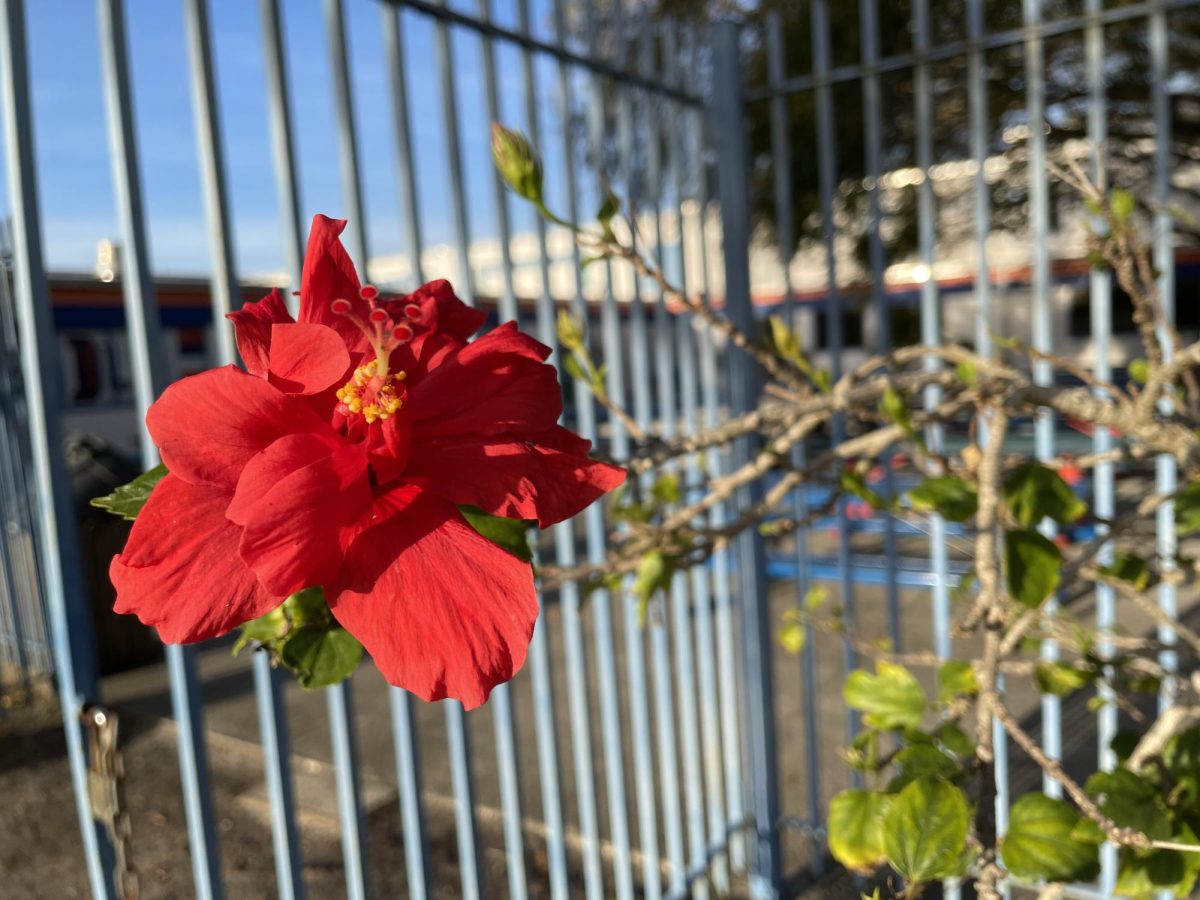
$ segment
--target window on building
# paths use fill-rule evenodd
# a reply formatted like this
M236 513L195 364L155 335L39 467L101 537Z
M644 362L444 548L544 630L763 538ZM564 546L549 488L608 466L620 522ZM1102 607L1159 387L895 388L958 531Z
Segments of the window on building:
M854 348L861 347L863 343L862 318L861 310L843 310L840 317L842 342L843 348ZM824 311L818 311L816 315L817 349L827 349L831 346L830 323L830 315Z

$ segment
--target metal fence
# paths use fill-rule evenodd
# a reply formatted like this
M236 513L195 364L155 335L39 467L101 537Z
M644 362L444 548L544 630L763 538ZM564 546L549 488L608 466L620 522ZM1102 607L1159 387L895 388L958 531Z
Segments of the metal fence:
M916 180L916 259L932 273L940 261L937 193L928 172L962 148L938 146L936 68L955 60L964 70L965 157L972 162L970 243L976 251L971 285L980 311L976 347L990 347L994 277L986 252L993 225L987 167L997 126L988 110L990 53L1021 54L1026 125L1047 119L1045 42L1075 41L1085 62L1087 137L1104 146L1106 121L1105 29L1132 23L1148 36L1150 119L1157 137L1152 163L1158 265L1172 298L1169 21L1197 14L1198 0L1166 0L1105 6L1097 0L1044 17L1041 0L1024 0L1020 20L989 31L984 0L952 5L963 33L934 36L932 0L912 0L911 47L881 33L878 0L859 0L856 59L834 59L829 0L810 2L808 71L788 71L782 22L749 32L727 23L701 33L611 4L552 5L548 29L532 20L529 0L516 0L503 22L483 0L472 11L422 0L377 3L389 107L380 113L393 149L403 240L414 283L426 258L412 102L416 90L438 92L458 293L469 301L485 300L471 241L494 235L500 258L496 309L553 345L555 308L564 305L591 321L595 355L606 363L609 396L631 408L639 426L685 431L756 402L752 368L615 262L588 266L571 250L567 291L553 290L552 229L533 223L535 292L517 297L511 209L495 176L472 180L467 171L487 167L486 146L464 141L461 132L498 119L524 128L548 157L550 204L577 221L601 203L600 171L634 200L646 246L689 293L720 300L737 324L754 331L749 173L769 153L775 237L786 261L796 242L795 196L813 187L825 276L819 304L801 304L784 265L784 310L798 317L823 310L831 367L841 370L849 296L837 214L845 163L839 155L839 90L860 97L869 294L879 348L890 347L881 179L907 161L926 177ZM504 888L484 880L475 765L484 753L497 773L505 878L510 896L707 896L746 878L752 896L775 897L824 865L823 807L842 775L821 737L831 721L819 702L858 661L848 643L829 666L811 640L796 672L773 651L774 617L821 569L807 533L789 559L767 558L759 535L751 533L705 568L677 574L643 627L635 605L602 590L585 597L574 584L545 599L525 671L469 718L458 703L444 702L446 752L422 757L413 700L398 688L388 694L409 895L433 894L423 790L431 767L450 770L462 897L496 897ZM13 209L14 290L30 450L26 458L6 448L7 471L32 477L34 504L25 529L38 549L75 797L93 895L117 897L111 839L89 800L89 735L81 717L101 700L62 442L60 368L43 255L23 2L2 0L0 67L9 196ZM121 278L134 402L139 419L172 375L163 354L132 95L126 21L121 0L99 0L99 34L114 195L120 220ZM901 555L902 524L881 519L879 563L868 566L853 545L850 510L844 501L836 509L830 576L851 619L873 571L883 573L871 606L898 647L907 621L930 622L935 652L951 653L950 591L955 575L945 524L934 518L915 568ZM210 22L206 0L184 0L197 151L209 241L215 362L235 362L233 340L221 317L241 297ZM194 647L166 648L194 882L199 898L223 896L221 853L212 811L204 713ZM304 216L286 43L279 0L259 0L261 44L284 257L292 286L299 282ZM252 663L279 896L304 895L283 681L262 653ZM361 272L369 268L372 239L343 0L322 3L344 212L351 221L349 249ZM357 751L354 680L326 691L348 897L371 894ZM1028 296L1035 348L1052 348L1050 193L1045 174L1046 134L1030 126L1025 173L1032 253ZM556 529L540 550L560 564L603 561L608 524L597 506ZM575 385L570 425L620 459L632 445L620 422L603 420L584 385ZM911 109L908 160L885 147L885 81L904 72ZM1093 273L1089 290L1096 373L1109 376L1110 281ZM792 183L794 98L811 103L815 165L810 186ZM940 342L943 307L936 276L919 285L920 340ZM437 71L414 72L405 57L405 29L416 25L432 33ZM477 48L482 84L465 101L454 54L464 41ZM745 458L748 447L682 464L685 484ZM1063 752L1059 700L1044 699L1042 739L1050 756ZM1003 733L997 733L998 826L1003 830L1010 789ZM1113 467L1101 465L1093 487L1099 516L1113 512ZM1098 753L1106 766L1117 713L1109 706L1098 713ZM767 148L749 143L740 123L766 106ZM1036 424L1037 455L1053 455L1056 425L1047 417ZM492 747L470 741L469 719L491 717ZM546 855L545 885L526 877L534 845ZM1098 625L1115 623L1113 597L1098 588ZM1161 550L1173 547L1171 511L1165 506L1158 523ZM709 210L720 210L721 253L707 241ZM905 595L904 571L918 571L928 594ZM767 61L761 81L745 76L746 53ZM1169 491L1174 474L1169 460L1158 461L1158 487ZM795 590L771 590L771 571L795 580ZM1112 885L1116 857L1106 857L1101 892ZM518 82L515 105L499 84L505 74ZM142 463L159 461L143 429ZM1163 585L1159 601L1174 615L1172 587ZM927 596L930 613L901 610ZM719 525L733 510L717 507L711 524Z

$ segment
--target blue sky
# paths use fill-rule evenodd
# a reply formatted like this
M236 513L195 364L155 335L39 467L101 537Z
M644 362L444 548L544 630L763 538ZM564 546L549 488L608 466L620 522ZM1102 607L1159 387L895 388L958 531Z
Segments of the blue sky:
M119 237L114 211L94 0L56 0L29 4L28 17L37 153L48 266L52 271L87 271L93 267L97 240ZM203 274L210 268L194 135L182 3L159 0L125 0L145 201L154 271L160 274ZM272 164L258 4L244 0L211 0L211 19L239 274L283 271L285 259ZM283 0L283 12L303 210L306 218L315 212L344 216L327 45L320 0ZM404 247L379 8L377 0L346 0L347 29L371 256L401 252ZM418 197L426 246L453 241L440 87L437 76L434 26L426 16L405 11L403 18L412 130L419 181ZM452 43L472 240L496 234L479 39L454 28ZM536 73L551 195L558 193L556 156L560 131L553 63L539 58ZM520 56L509 47L497 45L502 121L525 127ZM534 0L534 33L549 37L551 0ZM493 0L495 21L515 25L515 0ZM510 204L517 230L529 229L532 218L522 204ZM451 4L468 13L473 2Z

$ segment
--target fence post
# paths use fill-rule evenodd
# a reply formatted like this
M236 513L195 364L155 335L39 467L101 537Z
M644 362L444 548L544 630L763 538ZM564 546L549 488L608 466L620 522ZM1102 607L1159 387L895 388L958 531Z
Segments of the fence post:
M745 708L744 737L749 795L748 809L753 826L753 844L750 850L752 898L777 898L781 879L778 831L779 805L773 694L770 610L762 540L755 529L749 529L740 537L737 549ZM756 330L750 295L749 252L750 227L746 190L747 155L745 143L740 52L740 28L735 22L721 22L713 27L714 76L712 133L716 143L725 279L725 311L734 324L752 336ZM749 410L757 404L761 379L753 361L747 355L734 351L729 360L730 395L734 414ZM751 439L743 439L734 447L734 466L747 462L756 449ZM761 496L761 483L740 492L738 499L743 508Z
M112 848L103 827L93 818L88 795L88 747L80 717L87 702L98 700L96 666L89 609L86 604L69 479L63 455L59 419L61 398L58 348L51 314L41 246L41 228L34 155L23 3L19 0L3 0L0 4L0 98L2 108L7 182L12 213L15 298L37 503L35 519L55 657L55 669L66 734L67 751L90 886L96 900L114 897Z

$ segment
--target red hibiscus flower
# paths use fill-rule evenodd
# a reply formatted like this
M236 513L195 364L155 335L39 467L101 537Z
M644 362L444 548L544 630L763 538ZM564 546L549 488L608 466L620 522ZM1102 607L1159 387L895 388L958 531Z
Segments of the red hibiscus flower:
M457 508L467 503L495 516L536 520L542 527L566 519L624 480L623 469L588 459L589 443L556 423L563 408L555 370L544 362L550 351L508 323L469 343L486 315L461 303L445 280L428 284L404 298L386 300L360 283L338 237L346 222L316 216L310 234L301 286L299 320L294 322L277 291L231 315L246 372L230 365L186 378L168 388L147 414L147 425L169 470L136 519L128 544L110 565L118 612L135 614L169 642L191 642L218 636L273 609L295 591L320 585L335 618L363 644L387 680L428 700L452 697L474 708L522 666L538 609L530 567L472 530Z

